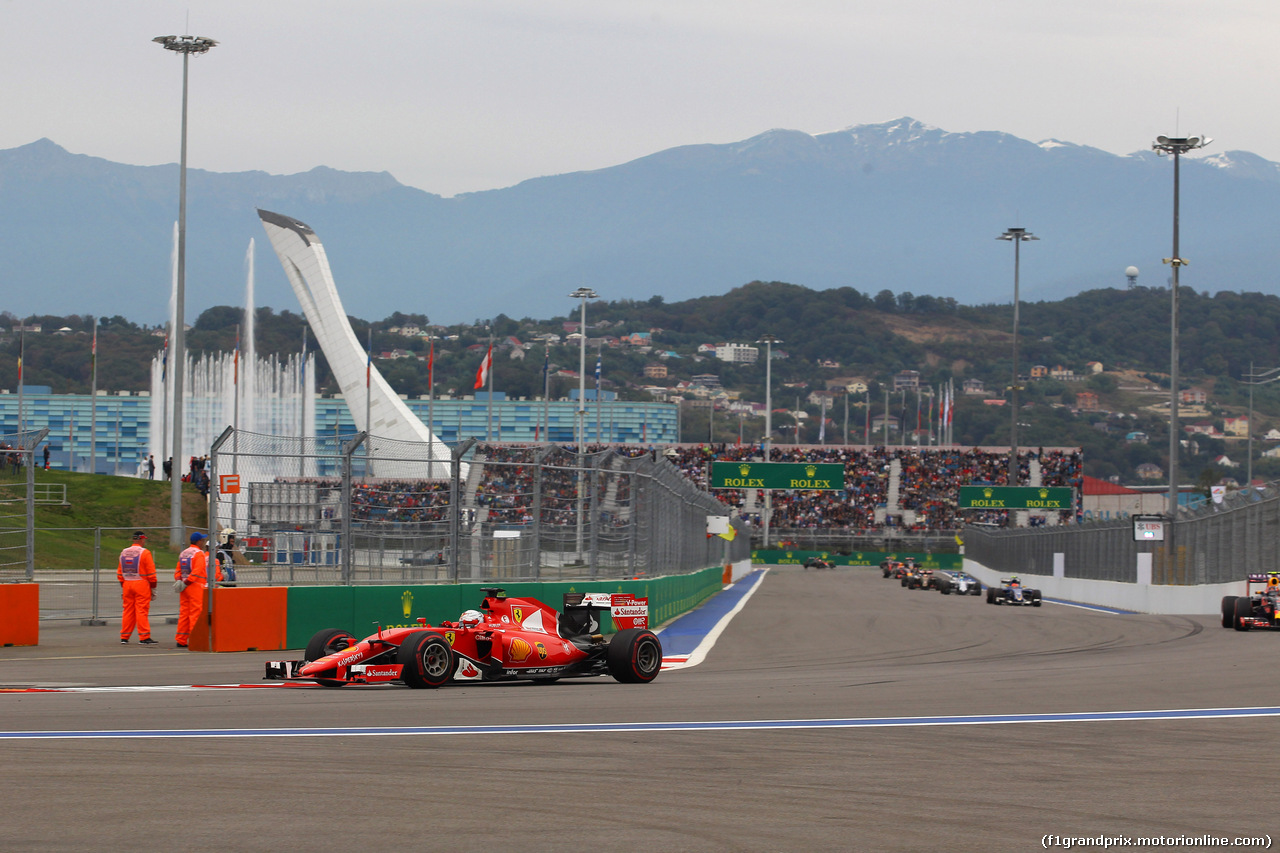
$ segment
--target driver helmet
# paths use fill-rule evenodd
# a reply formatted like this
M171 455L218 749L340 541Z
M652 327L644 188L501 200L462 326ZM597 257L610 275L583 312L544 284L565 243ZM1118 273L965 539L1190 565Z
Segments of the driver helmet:
M1020 585L1020 578L1016 576L1011 578L1010 583L1012 585Z
M483 614L479 611L472 609L463 612L459 618L459 624L465 627L474 627L479 625L483 620Z

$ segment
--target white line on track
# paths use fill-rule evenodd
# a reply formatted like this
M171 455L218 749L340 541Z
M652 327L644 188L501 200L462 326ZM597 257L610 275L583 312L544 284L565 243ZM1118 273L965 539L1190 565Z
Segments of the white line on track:
M1210 719L1214 720L1280 716L1280 707L1231 708L992 715L849 718L795 720L643 722L478 726L263 728L215 729L160 729L0 732L0 740L129 739L251 738L390 736L435 736L460 735L602 733L839 729L976 725L1040 724L1088 722L1160 721Z

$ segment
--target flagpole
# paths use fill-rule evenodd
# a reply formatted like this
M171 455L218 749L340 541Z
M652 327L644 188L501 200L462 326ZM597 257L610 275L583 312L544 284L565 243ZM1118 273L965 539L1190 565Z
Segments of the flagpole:
M240 346L240 324L236 324L236 331L235 348L233 354L233 412L232 475L238 474L238 444L239 422L239 406L240 400L238 376L238 369ZM232 503L231 526L233 530L237 527L237 502L233 497Z
M598 348L595 380L596 390L596 409L597 419L596 442L601 443L601 350Z
M366 477L372 477L372 433L371 410L371 373L372 351L372 326L370 325L368 332L368 345L366 379L366 432L368 436L365 441L366 457Z
M97 335L98 321L96 317L92 317L93 328L92 332L91 353L91 418L90 441L89 468L88 473L92 474L96 473L96 407L97 385Z
M434 336L429 333L429 348L428 371L429 391L428 426L433 438L435 437L434 410ZM428 475L429 479L434 478L434 446L429 452L429 470Z
M545 343L544 364L544 411L543 438L543 442L550 442L549 435L549 360L550 340Z
M25 352L25 320L20 325L20 351L18 361L18 428L19 432L24 431L23 385L23 363ZM34 461L34 454L32 458Z
M488 397L487 412L486 441L492 443L493 385L493 376L492 353L494 339L493 334L493 327L491 322L489 329L489 346L486 358L488 369L487 381Z
M299 437L300 443L299 466L299 477L305 477L305 461L304 457L306 428L307 422L306 414L307 392L306 372L308 327L304 324L301 355L301 362L299 372L300 386L299 390L300 410L300 420Z
M168 330L171 324L167 322L162 359L161 393L162 399L162 419L158 445L153 441L153 446L158 446L161 452L161 460L162 472L165 458L165 451L172 446L168 441L168 408L169 400L167 372L167 364L169 352L169 335ZM172 477L172 464L169 469ZM74 471L74 463L71 467Z

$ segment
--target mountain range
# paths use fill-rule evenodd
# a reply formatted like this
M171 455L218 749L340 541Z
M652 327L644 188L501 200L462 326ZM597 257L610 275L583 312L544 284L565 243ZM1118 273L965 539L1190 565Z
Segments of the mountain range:
M349 173L321 167L297 175L188 171L187 313L244 300L246 248L255 239L257 303L285 311L299 307L257 221L256 207L283 213L309 223L323 242L348 311L373 318L397 311L427 314L433 322L569 314L571 289L588 285L610 300L681 299L720 294L752 280L785 281L820 290L838 287L950 297L965 305L1010 302L1013 294L1013 252L994 238L1011 225L1025 227L1041 239L1021 248L1020 285L1023 300L1057 300L1091 288L1123 286L1125 267L1139 266L1141 285L1164 284L1172 237L1172 163L1148 151L1122 156L1062 141L1031 142L1000 132L952 133L906 118L817 135L774 129L738 143L681 146L609 168L532 179L508 188L444 197L403 185L386 173ZM0 152L0 271L5 296L0 308L21 316L72 311L160 324L168 314L178 166L131 166L69 152L44 139ZM1280 230L1280 165L1247 152L1230 151L1181 160L1181 254L1190 261L1181 283L1201 291L1280 292L1271 237Z

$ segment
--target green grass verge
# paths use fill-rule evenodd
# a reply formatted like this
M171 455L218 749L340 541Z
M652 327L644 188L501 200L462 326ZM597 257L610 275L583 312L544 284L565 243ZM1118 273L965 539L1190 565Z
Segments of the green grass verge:
M149 529L148 547L152 550L160 573L176 563L178 552L169 548L167 533L153 528L168 528L169 516L170 484L161 480L144 480L128 477L36 470L35 484L64 484L68 506L37 504L35 510L35 569L93 569L96 529L102 528L100 559L102 567L114 567L120 550L129 544L134 529ZM8 465L0 471L0 500L19 499L0 505L0 541L4 545L5 562L10 564L25 542L25 469L15 477ZM188 530L203 529L206 523L206 504L194 487L183 485L183 520Z

